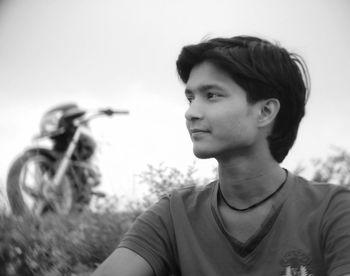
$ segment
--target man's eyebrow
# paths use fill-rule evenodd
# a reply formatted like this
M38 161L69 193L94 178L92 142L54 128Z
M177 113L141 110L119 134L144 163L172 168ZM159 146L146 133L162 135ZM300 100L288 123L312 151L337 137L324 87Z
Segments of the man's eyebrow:
M196 90L200 92L206 92L206 91L214 89L218 90L222 90L224 89L220 86L215 84L205 84L207 85L202 85L195 89L186 88L185 90L185 94L188 95L188 94L192 94L194 93L193 90Z

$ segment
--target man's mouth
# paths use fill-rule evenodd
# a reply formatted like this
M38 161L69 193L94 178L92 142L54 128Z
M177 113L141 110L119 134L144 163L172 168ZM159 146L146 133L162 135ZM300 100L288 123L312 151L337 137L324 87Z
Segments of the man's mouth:
M208 134L209 132L208 130L204 129L190 128L192 129L189 129L190 134L191 138L196 140L199 139L200 139Z
M193 128L189 130L191 134L200 133L209 133L209 131L204 129L201 129Z

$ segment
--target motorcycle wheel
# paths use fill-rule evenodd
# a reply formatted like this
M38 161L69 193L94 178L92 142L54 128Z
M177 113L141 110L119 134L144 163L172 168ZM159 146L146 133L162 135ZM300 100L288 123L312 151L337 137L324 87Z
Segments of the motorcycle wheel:
M22 215L29 214L41 216L47 213L51 213L68 214L72 209L74 197L73 184L67 176L63 178L58 190L56 199L54 205L47 200L44 194L45 185L52 180L55 172L55 158L47 152L42 150L38 151L32 149L25 152L15 160L10 168L7 180L7 193L12 212L16 215Z

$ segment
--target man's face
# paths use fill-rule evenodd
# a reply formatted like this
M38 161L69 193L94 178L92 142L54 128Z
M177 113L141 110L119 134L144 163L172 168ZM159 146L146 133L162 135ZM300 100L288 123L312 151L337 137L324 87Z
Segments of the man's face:
M186 124L192 140L194 154L199 158L217 158L215 159L229 158L233 155L242 154L246 154L252 147L256 141L258 132L257 121L258 120L259 108L258 104L249 104L247 101L246 93L241 87L237 85L227 73L209 62L204 62L197 65L192 69L187 83L185 92L190 104L188 109L185 114Z

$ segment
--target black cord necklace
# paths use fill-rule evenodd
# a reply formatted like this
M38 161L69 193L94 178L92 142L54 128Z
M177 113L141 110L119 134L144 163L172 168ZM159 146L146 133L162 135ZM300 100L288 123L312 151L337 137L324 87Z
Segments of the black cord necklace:
M283 187L287 180L288 176L288 171L286 171L286 175L285 179L279 187L272 193L260 201L248 207L244 208L238 208L231 205L225 198L221 191L220 186L218 187L220 195L226 205L232 209L238 211L247 211L253 209L258 206L262 204L268 200L280 191Z

